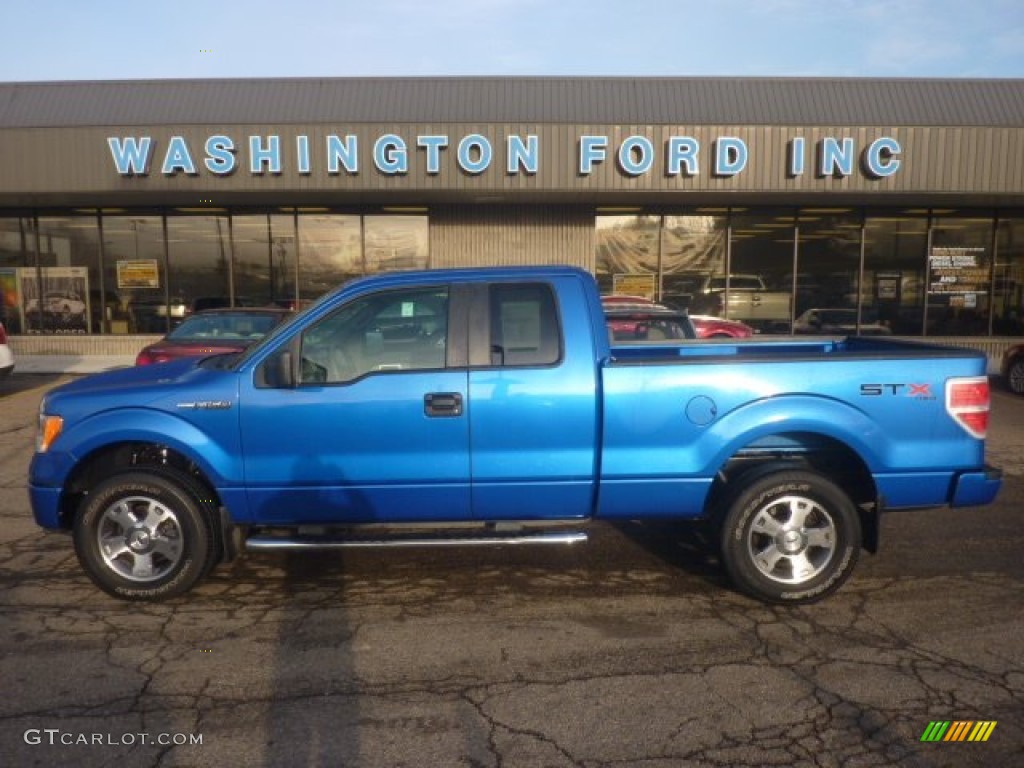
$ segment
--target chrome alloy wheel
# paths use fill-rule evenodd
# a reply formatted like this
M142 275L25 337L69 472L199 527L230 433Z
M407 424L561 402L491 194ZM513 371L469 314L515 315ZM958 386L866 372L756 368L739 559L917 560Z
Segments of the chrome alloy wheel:
M812 580L826 569L836 552L837 534L835 523L828 511L814 499L795 495L787 495L775 499L756 512L747 537L747 544L750 560L761 574L771 580L787 584L801 584Z
M123 497L103 512L96 530L99 552L106 566L117 575L134 582L152 582L160 579L177 566L184 552L182 528L175 513L165 505L152 498L144 496Z

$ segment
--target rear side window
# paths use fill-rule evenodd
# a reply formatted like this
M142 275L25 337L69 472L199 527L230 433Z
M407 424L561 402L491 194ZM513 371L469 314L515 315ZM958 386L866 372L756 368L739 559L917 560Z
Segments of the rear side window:
M492 365L506 367L534 367L555 365L560 361L562 353L562 340L554 296L550 287L545 284L499 284L490 286L490 344Z

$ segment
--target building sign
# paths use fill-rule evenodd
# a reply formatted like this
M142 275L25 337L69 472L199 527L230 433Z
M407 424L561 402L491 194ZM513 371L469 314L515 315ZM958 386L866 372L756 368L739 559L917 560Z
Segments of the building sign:
M655 299L657 275L653 274L630 274L618 273L613 275L613 293L617 295L640 296L649 299Z
M159 270L156 260L139 259L141 260L118 260L116 267L118 289L148 288L153 289L160 287Z
M323 170L330 176L357 176L367 171L386 176L404 176L410 172L411 156L422 155L426 176L435 176L447 169L475 177L489 172L533 176L541 173L545 152L538 135L509 135L500 141L479 133L457 136L445 134L402 135L390 132L369 140L354 134L331 134L314 143L309 136L253 135L241 138L216 133L197 143L175 135L162 142L149 135L106 138L115 171L123 177L146 177L155 169L165 177L227 176L244 171L253 176L278 175L288 170L305 176ZM619 141L605 134L577 136L572 156L577 176L587 177L603 166L612 165L620 175L632 178L653 174L683 178L704 175L726 178L742 175L751 160L749 144L737 136L720 136L704 144L694 136L674 135L657 144L647 135L631 135ZM860 146L853 137L825 137L812 146L801 135L787 140L786 177L795 178L814 173L819 178L845 178L859 172L869 179L882 179L898 173L903 149L895 138L884 136ZM568 157L563 147L550 155Z

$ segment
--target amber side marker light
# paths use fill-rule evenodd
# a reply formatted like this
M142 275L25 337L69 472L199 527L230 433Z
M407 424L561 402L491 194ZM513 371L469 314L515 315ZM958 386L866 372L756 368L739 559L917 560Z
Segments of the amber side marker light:
M61 433L63 428L63 419L58 416L44 414L40 414L37 438L37 451L41 453L45 453Z

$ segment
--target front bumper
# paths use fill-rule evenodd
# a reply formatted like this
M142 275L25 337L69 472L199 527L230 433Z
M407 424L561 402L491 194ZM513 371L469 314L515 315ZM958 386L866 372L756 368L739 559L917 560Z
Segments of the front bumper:
M62 528L60 514L61 489L58 488L30 485L28 487L29 498L34 518L37 524L45 529L58 530Z
M991 503L996 497L1002 484L1002 470L987 465L983 471L965 473L960 475L955 479L950 507L980 506Z
M45 453L35 453L30 464L28 490L30 503L36 523L45 529L63 529L60 513L64 485L75 463L74 457L64 452L52 451Z

